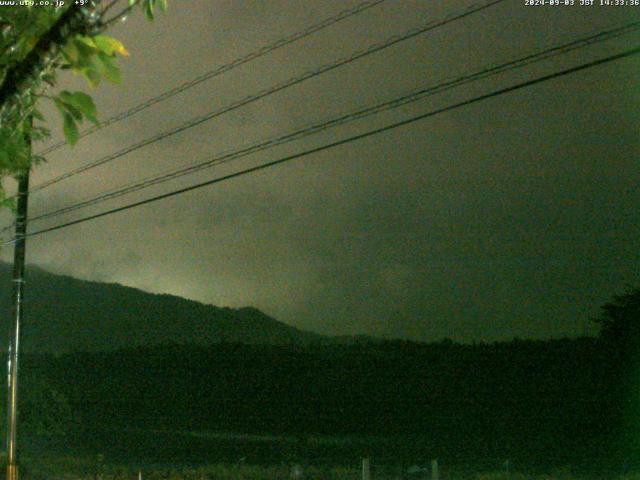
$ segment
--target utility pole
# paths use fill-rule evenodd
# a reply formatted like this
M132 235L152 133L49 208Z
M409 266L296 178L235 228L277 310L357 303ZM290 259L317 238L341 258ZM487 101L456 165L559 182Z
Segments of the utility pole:
M26 246L26 237L29 178L29 167L18 178L18 188L13 271L13 326L10 336L9 347L7 421L7 480L18 480L17 443L18 367L20 336L20 325L23 313L24 289L24 277Z

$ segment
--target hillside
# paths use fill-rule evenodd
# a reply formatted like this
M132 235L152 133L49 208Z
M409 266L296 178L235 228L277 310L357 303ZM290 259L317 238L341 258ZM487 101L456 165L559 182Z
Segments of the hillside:
M96 351L165 343L208 345L221 342L240 342L252 344L299 345L322 341L324 337L289 326L251 307L237 309L217 307L166 294L159 295L120 285L87 281L50 273L36 267L28 266L25 316L22 347L27 351L62 353L76 350ZM11 266L0 262L0 309L7 320L11 314ZM0 325L0 338L7 338L11 322L3 321Z

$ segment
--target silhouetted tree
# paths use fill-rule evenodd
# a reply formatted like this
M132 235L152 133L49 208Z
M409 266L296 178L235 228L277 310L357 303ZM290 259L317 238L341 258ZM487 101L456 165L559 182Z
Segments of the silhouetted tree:
M603 305L601 316L593 320L600 325L600 338L608 343L614 343L621 347L629 347L634 348L640 345L640 288L635 288L624 294L614 296L613 300Z
M637 441L640 430L640 384L639 380L640 368L640 288L636 287L623 294L614 296L611 301L603 305L601 316L593 320L600 326L600 374L602 406L602 417L607 419L602 425L609 425L609 442L611 447L608 457L613 461L628 468L640 468L640 445Z
M75 420L72 409L66 396L54 385L41 375L30 371L25 371L20 383L21 395L19 407L21 422L20 426L21 430L29 435L65 435L71 432L75 425ZM6 426L4 422L0 427L0 434L6 435Z

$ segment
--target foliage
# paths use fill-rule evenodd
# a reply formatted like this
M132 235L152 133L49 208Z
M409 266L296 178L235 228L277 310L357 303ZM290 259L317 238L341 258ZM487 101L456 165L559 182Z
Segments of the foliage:
M21 427L31 434L46 435L66 435L74 424L72 409L66 397L49 382L39 376L28 373L21 378L21 389L23 393L20 406Z
M401 341L352 346L328 345L309 347L226 344L205 347L164 345L105 353L79 353L60 356L37 364L45 378L58 380L91 440L108 457L119 453L112 445L129 445L130 461L188 460L215 461L245 457L258 462L348 462L366 452L378 461L414 462L437 457L443 458L443 466L460 463L491 471L510 459L512 468L547 468L560 465L593 466L622 465L609 432L604 426L619 425L619 408L608 393L616 379L606 379L606 353L594 339L539 342L518 342L490 345L409 345ZM254 435L222 437L218 432L242 432Z
M50 435L65 436L77 427L71 406L67 398L54 384L35 372L26 369L20 379L20 432L26 433L30 436L39 435ZM6 426L3 422L0 426L0 432L3 437L6 433Z
M609 302L602 306L602 314L594 321L600 325L600 337L607 342L614 342L620 345L629 347L638 346L640 338L640 288L635 288L621 295L617 295Z
M157 9L166 10L166 0L126 0L120 12L110 16L108 12L119 5L118 1L85 0L81 2L65 2L66 6L37 7L29 6L3 6L0 10L0 178L20 175L25 169L45 159L31 154L30 142L46 138L49 134L44 118L38 109L39 100L46 99L53 102L60 113L66 140L71 146L79 140L79 125L86 120L98 125L96 108L91 96L82 92L61 91L47 94L46 91L55 88L58 70L69 70L85 78L93 89L103 80L120 84L121 76L117 61L117 56L127 56L128 52L119 40L103 33L115 21L123 19L135 8L140 7L147 18L152 20ZM0 185L0 206L12 206Z
M19 64L36 45L39 38L43 36L61 15L64 9L54 8L11 7L5 6L0 12L0 68L2 80L9 69Z
M615 449L626 458L637 458L640 447L640 380L640 288L635 287L622 294L613 296L612 300L602 306L601 315L594 321L600 325L599 341L606 356L603 360L603 366L606 370L605 374L609 381L609 386L603 396L608 395L611 399L611 405L618 412L617 419L610 427L617 435Z

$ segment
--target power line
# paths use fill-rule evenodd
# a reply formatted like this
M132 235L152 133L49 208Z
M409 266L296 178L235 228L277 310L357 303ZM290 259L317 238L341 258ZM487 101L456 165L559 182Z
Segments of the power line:
M142 200L61 224L28 233L25 237L31 237L58 230L116 213L208 186L268 168L343 145L404 126L443 113L537 84L591 68L635 55L640 54L640 46L626 51L550 74L545 75L463 101L378 128L334 142L317 147L227 175ZM4 246L15 242L16 238L3 242L0 246Z
M299 139L311 134L375 114L385 110L401 106L464 84L518 68L597 43L621 36L638 30L640 22L631 22L563 44L532 53L518 59L487 67L477 72L412 92L406 95L317 124L237 150L219 155L208 160L170 171L106 191L98 195L71 205L38 215L30 219L31 222L54 217L109 200L207 168L234 160L285 143ZM9 230L11 225L0 231L0 235Z
M130 117L156 104L164 101L189 89L201 83L214 78L245 64L309 36L341 21L365 11L386 1L387 0L367 0L351 8L346 9L307 28L280 39L244 56L237 58L228 63L208 71L190 80L186 81L123 112L119 113L80 133L79 138L83 138L101 129ZM38 155L46 155L66 145L66 141L61 141L42 150Z
M475 4L461 13L449 15L442 20L428 23L418 28L411 29L403 34L394 36L383 42L374 44L365 49L321 67L315 69L276 85L268 88L225 107L208 113L202 116L194 118L176 128L160 133L129 146L114 153L100 158L33 187L30 191L31 193L41 190L59 182L114 160L139 149L187 130L219 116L313 78L405 41L478 12L505 1L506 0L491 0L479 5Z
M525 66L581 48L624 35L640 29L640 21L632 22L556 46L525 55L517 59L487 67L473 73L464 75L432 86L425 87L387 101L296 130L292 132L236 150L184 167L168 171L122 186L102 192L98 195L71 205L40 214L30 219L30 223L48 218L54 217L109 200L190 174L194 173L203 169L229 162L282 144L297 140L318 132L364 118L388 110L412 103L432 95L446 91L459 86ZM0 234L9 229L7 226Z

